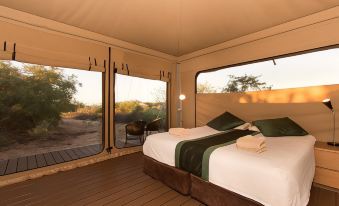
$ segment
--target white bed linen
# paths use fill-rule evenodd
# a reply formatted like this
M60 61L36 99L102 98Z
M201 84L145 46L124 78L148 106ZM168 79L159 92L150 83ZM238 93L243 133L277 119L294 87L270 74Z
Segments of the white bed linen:
M307 205L309 199L311 186L315 171L314 148L315 138L310 135L299 137L266 137L267 151L259 154L237 149L234 144L219 148L212 152L209 163L209 181L214 184L226 189L232 191L268 206L303 206ZM178 137L170 135L167 133L160 133L148 136L143 147L143 153L148 156L158 161L171 166L175 166L175 148L178 143L184 140L194 139L218 133L220 132L207 126L191 129L191 134L186 137Z
M175 149L177 144L182 141L186 140L195 139L199 138L218 133L221 133L219 131L207 126L198 127L190 129L190 133L188 136L182 137L171 135L167 132L163 133L159 133L148 136L143 146L143 152L145 155L170 166L175 166Z
M266 137L267 151L259 154L238 149L235 144L223 147L217 149L211 154L209 164L209 182L231 191L232 191L266 205L273 206L306 206L309 200L310 190L315 171L314 148L315 138L310 135L299 137Z

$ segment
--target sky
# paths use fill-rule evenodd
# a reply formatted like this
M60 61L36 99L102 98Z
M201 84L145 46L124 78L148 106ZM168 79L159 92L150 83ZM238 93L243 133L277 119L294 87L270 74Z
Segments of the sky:
M332 49L328 50L305 54L286 58L276 59L276 65L273 64L273 61L268 61L218 70L214 72L202 73L198 76L197 83L203 83L207 82L215 88L219 90L227 84L228 79L228 75L242 76L246 74L249 75L261 76L260 79L262 82L266 82L268 86L273 85L272 89L276 89L291 88L311 86L324 85L339 84L339 49Z
M131 100L138 100L144 102L153 102L157 101L157 97L165 97L166 93L166 82L161 81L157 80L153 80L123 75L116 74L116 91L115 89L116 96L116 102L126 101Z
M161 92L165 95L166 87L166 83L158 80L152 80L122 75L117 74L116 79L116 102L132 100L138 100L144 102L153 102L157 101L158 94ZM64 73L67 76L75 75L78 82L82 84L82 86L77 85L77 92L74 97L78 101L83 103L87 105L98 105L102 103L102 73L98 72L82 70L65 68L60 68ZM20 62L12 61L11 60L11 64L20 68L26 64Z
M87 105L100 105L102 102L102 74L101 72L97 72L91 71L91 72L83 70L64 68L60 68L64 73L67 76L75 75L78 82L82 84L82 86L77 85L77 92L74 97L77 101L81 102ZM14 61L10 61L11 64L15 66L20 68L24 66L26 64L20 62Z
M81 102L87 105L98 105L102 104L102 73L100 72L89 71L83 70L71 69L61 68L67 76L68 75L75 75L78 82L81 83L81 88L78 84L77 88L77 92L75 95L75 99L79 102Z

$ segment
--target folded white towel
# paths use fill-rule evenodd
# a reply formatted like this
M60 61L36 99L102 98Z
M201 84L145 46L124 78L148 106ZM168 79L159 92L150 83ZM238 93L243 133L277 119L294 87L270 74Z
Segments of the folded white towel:
M189 129L181 128L170 128L169 130L169 134L172 135L182 137L190 135L190 131Z
M266 144L265 137L256 137L249 135L237 139L236 144L237 148L260 153L264 151L266 151Z

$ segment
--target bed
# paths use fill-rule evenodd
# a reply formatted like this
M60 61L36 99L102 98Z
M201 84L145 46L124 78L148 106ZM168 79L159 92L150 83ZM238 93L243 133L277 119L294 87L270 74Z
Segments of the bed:
M149 175L161 181L173 189L185 195L190 194L191 184L191 180L190 173L179 169L175 168L175 151L176 147L181 141L186 140L197 139L206 136L221 133L219 131L207 126L191 129L191 133L188 137L179 138L175 136L169 135L169 132L155 134L148 136L143 146L144 160L144 172Z
M232 202L238 205L307 205L309 199L311 186L314 174L314 160L313 147L316 139L310 135L303 136L275 137L266 137L268 150L266 152L259 154L239 150L232 144L218 148L211 153L208 166L208 177L202 178L176 168L175 151L177 145L184 140L190 140L220 133L221 132L207 126L191 129L191 134L184 138L180 138L164 133L148 136L143 148L146 163L145 167L146 173L161 180L183 194L191 194L191 196L209 205L220 205ZM181 183L184 183L185 187L183 188ZM154 169L155 164L158 168Z

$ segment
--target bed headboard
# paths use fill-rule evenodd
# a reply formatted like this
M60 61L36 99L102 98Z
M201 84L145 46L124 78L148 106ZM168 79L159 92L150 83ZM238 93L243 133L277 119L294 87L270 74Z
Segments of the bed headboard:
M225 111L228 111L249 122L259 119L282 117L287 116L291 118L299 124L310 133L316 137L320 141L329 141L332 137L332 116L329 109L327 108L321 103L323 99L330 98L334 107L338 112L336 119L339 124L339 85L331 85L329 86L323 86L289 89L266 91L242 93L216 94L196 94L196 126L200 126L204 125L210 120ZM338 131L338 123L335 130ZM339 141L339 136L336 140Z

